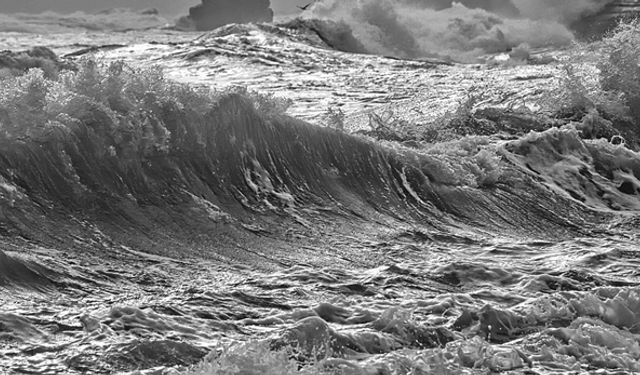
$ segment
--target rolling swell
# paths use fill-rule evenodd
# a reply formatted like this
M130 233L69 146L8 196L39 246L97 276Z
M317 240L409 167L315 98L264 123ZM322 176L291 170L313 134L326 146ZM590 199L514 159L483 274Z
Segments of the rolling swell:
M218 245L227 238L248 240L242 228L257 228L292 218L307 226L320 217L338 218L337 223L356 222L380 223L407 222L439 230L477 229L483 231L499 230L528 235L576 230L585 220L576 218L583 210L569 199L539 199L545 192L523 178L489 186L472 186L452 183L444 178L447 166L428 155L394 150L337 131L312 126L288 117L263 115L244 97L234 94L224 97L205 115L181 109L170 103L150 105L155 115L131 126L143 127L146 137L166 138L166 146L127 142L126 135L112 133L113 119L98 107L77 106L67 112L76 119L66 132L57 128L28 139L5 138L1 140L0 171L3 181L3 232L10 235L50 241L54 232L76 232L75 215L80 215L117 238L135 238L134 245L146 248L143 243L157 244L168 239L177 242L217 241Z

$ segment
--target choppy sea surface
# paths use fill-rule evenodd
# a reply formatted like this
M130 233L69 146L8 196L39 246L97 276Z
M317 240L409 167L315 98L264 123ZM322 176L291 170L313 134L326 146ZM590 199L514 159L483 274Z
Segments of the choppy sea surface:
M306 26L232 25L207 33L182 32L152 27L142 30L65 30L38 34L24 30L0 32L0 51L46 46L68 63L84 67L51 83L33 70L21 80L3 79L0 94L0 372L11 374L488 374L621 374L640 372L640 157L630 136L625 144L616 133L595 136L599 121L594 112L560 118L544 111L544 104L566 85L567 63L586 78L584 90L598 82L588 45L542 47L519 53L488 53L465 65L446 58L405 58L339 51L328 44L326 35ZM120 86L118 68L147 74L151 66L162 70L163 79ZM196 92L171 101L160 94L166 80L188 84ZM197 91L228 90L211 103L202 103ZM288 102L284 113L264 107Z

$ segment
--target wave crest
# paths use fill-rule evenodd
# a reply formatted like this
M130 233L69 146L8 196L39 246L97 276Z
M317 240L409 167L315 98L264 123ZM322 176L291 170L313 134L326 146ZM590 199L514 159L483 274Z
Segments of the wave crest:
M103 222L122 238L122 222L129 223L125 231L138 241L139 233L160 230L164 239L170 231L172 242L190 241L192 231L214 235L220 230L240 232L260 230L260 225L246 224L247 216L259 222L268 218L289 217L310 228L320 212L373 223L381 218L433 228L444 232L460 227L535 235L580 230L592 215L599 216L561 190L549 201L546 180L532 179L525 170L570 161L586 147L577 134L567 133L577 147L562 148L568 141L554 142L556 129L515 141L502 153L485 137L469 137L419 150L384 144L330 129L313 126L283 115L243 93L216 93L197 90L166 80L159 69L137 70L118 62L103 66L87 59L75 71L61 72L56 79L45 78L39 69L3 81L5 89L0 97L0 174L3 187L0 202L9 212L22 212L19 223L7 215L4 225L13 234L30 237L49 238L40 211L42 205L91 216L92 221ZM620 159L613 151L598 147L584 151L592 157L586 166L594 176L602 174L592 163L607 163L608 158ZM553 150L556 159L540 159L533 151ZM635 196L620 202L620 209L632 208ZM628 164L635 168L637 157L630 152ZM572 176L562 183L579 183L578 175ZM503 160L506 155L519 167L514 168ZM615 192L613 179L609 191ZM159 245L150 239L150 247Z

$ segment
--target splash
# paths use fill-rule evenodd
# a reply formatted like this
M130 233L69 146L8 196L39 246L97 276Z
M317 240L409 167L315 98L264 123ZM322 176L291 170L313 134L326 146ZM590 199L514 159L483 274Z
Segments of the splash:
M572 42L574 36L568 25L585 15L592 14L602 9L606 3L589 0L579 0L564 2L540 1L534 2L522 0L506 1L493 1L480 4L476 1L448 2L439 1L419 2L414 1L364 0L349 2L326 0L317 3L306 13L306 17L331 19L335 21L342 21L351 26L355 35L371 53L408 58L431 57L449 57L455 60L469 62L484 54L507 52L520 45L526 44L533 48L564 46Z

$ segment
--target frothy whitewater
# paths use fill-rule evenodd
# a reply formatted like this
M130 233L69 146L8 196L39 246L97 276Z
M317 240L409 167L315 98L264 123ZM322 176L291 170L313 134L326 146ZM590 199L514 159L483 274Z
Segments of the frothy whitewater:
M159 30L41 34L12 31L0 32L0 49L20 50L44 44L76 69L52 79L32 70L20 79L6 78L0 91L0 370L9 374L473 374L640 373L640 216L640 158L632 137L598 128L604 121L592 113L559 118L544 113L543 102L562 89L568 60L588 78L596 69L581 46L479 56L476 64L459 64L447 59L405 59L341 51L344 40L303 21L293 26L231 25L206 34ZM147 80L149 66L161 67L165 79ZM228 90L207 102L201 89ZM285 115L277 110L287 98L291 102ZM168 79L193 87L172 86Z

